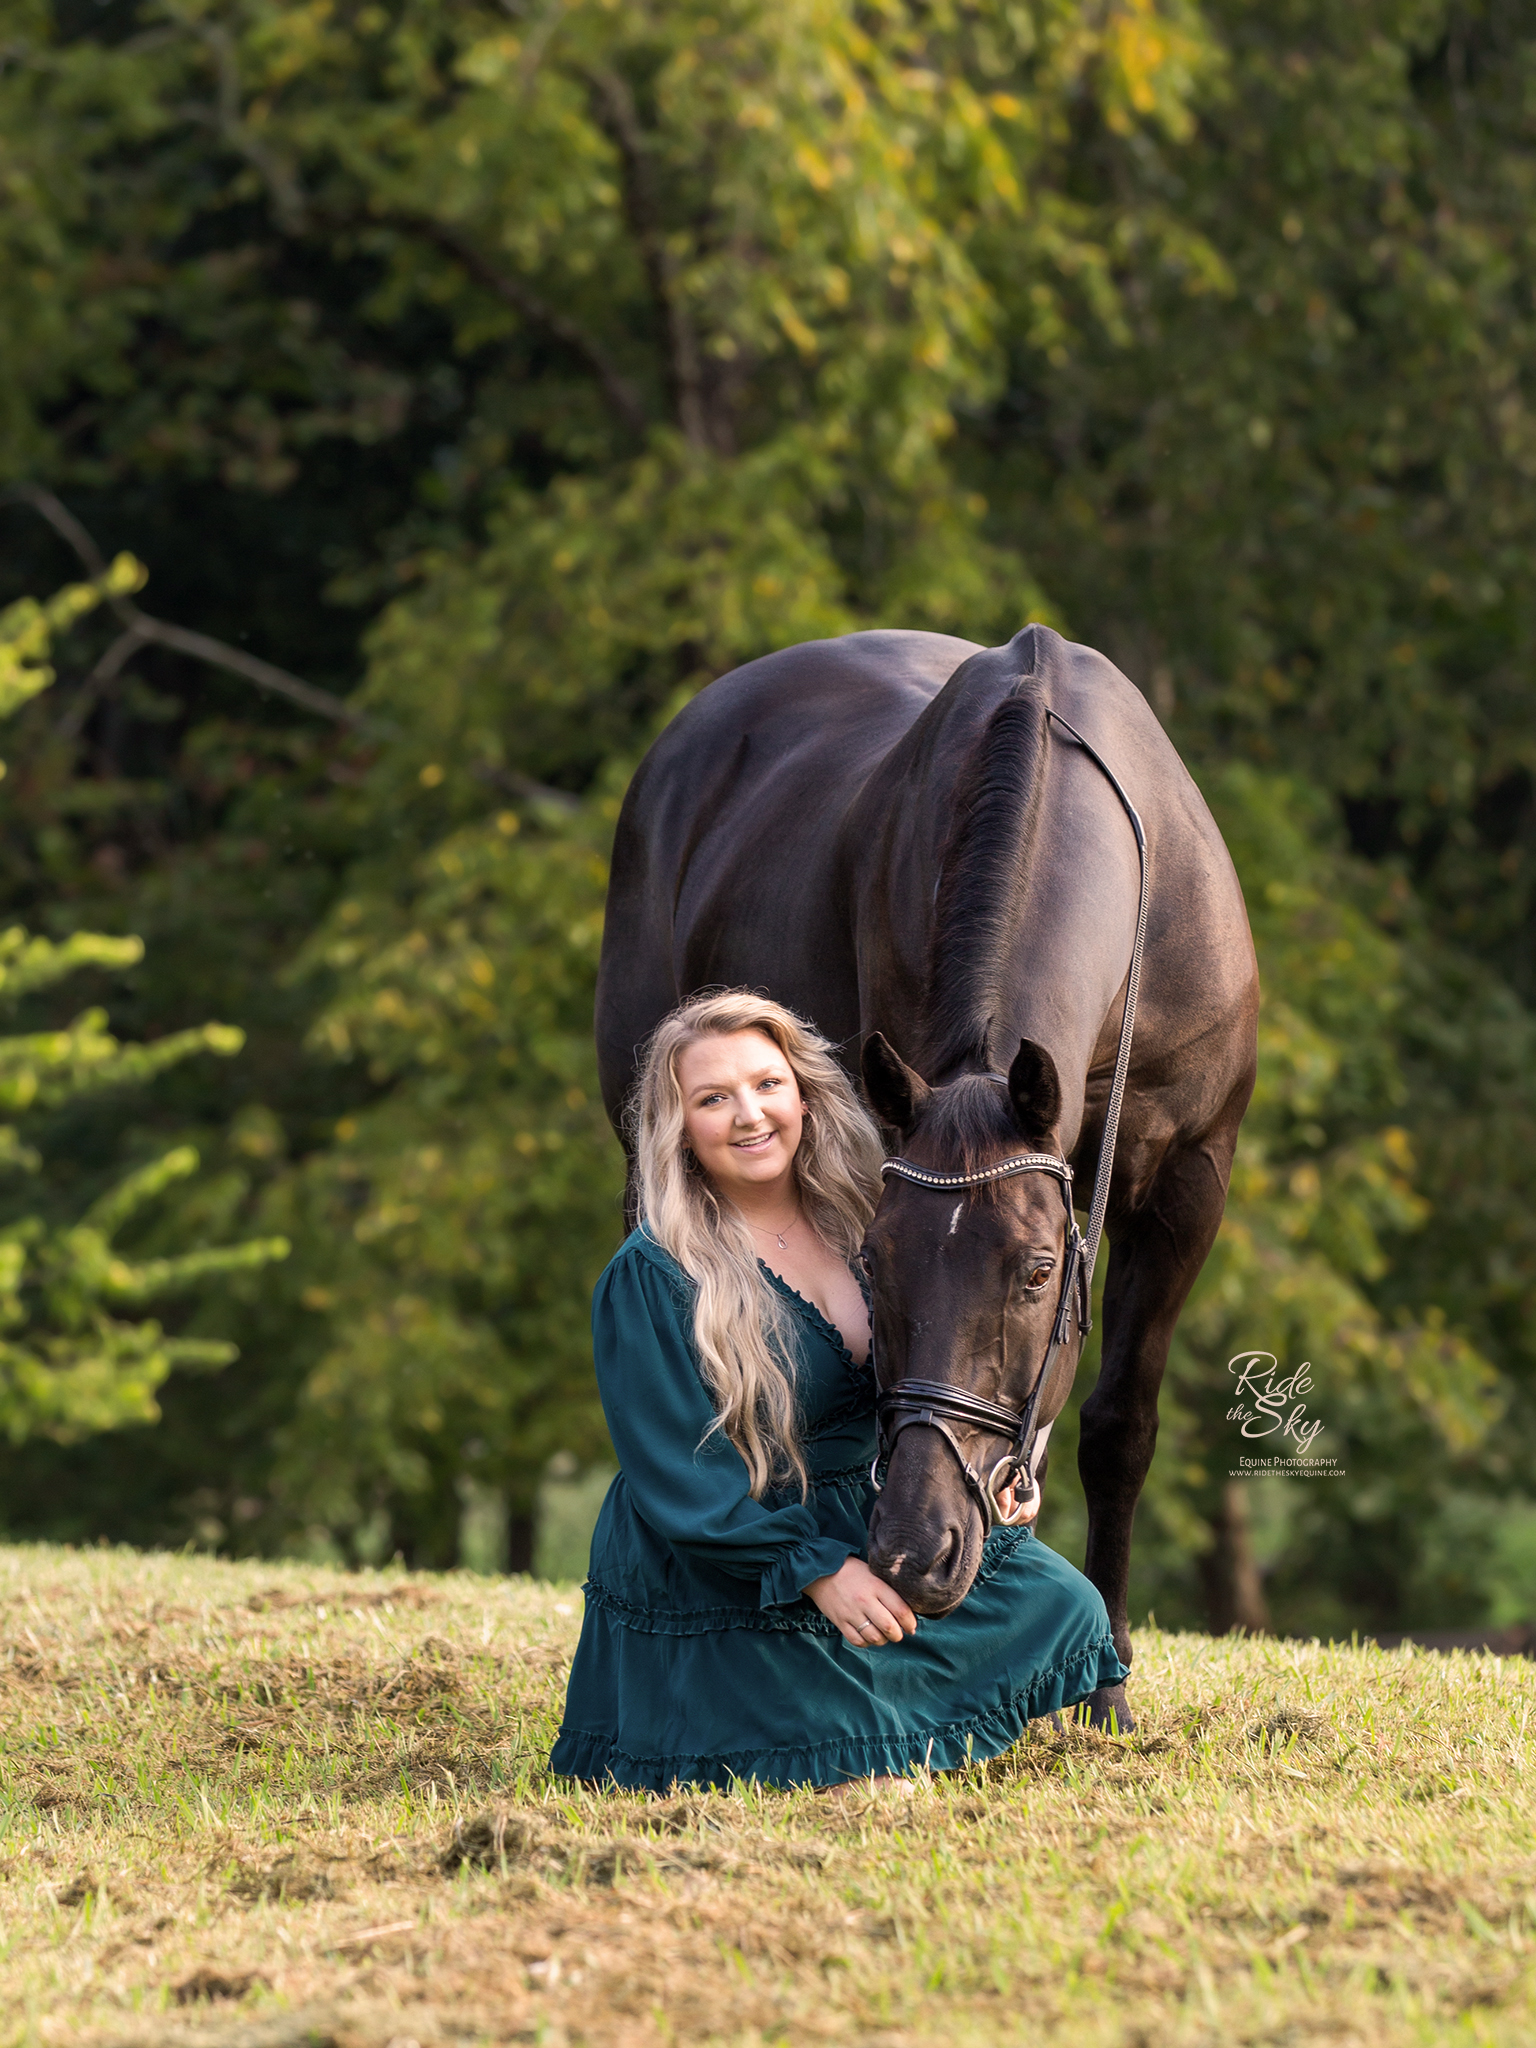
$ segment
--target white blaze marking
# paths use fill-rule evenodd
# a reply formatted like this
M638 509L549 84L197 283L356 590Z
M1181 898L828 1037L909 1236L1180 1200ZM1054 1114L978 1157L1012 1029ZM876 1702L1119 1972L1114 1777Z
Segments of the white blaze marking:
M952 1238L956 1233L958 1221L963 1207L963 1201L957 1203L953 1212L948 1233Z

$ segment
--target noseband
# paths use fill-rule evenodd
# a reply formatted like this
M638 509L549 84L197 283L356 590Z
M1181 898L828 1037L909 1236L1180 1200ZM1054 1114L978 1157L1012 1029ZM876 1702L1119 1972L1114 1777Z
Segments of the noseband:
M954 1386L906 1378L876 1396L880 1441L870 1479L880 1491L879 1466L889 1460L901 1431L917 1423L935 1429L953 1449L968 1491L976 1501L986 1528L1009 1525L1020 1520L1028 1499L1006 1517L999 1510L996 1493L1022 1475L1030 1478L1038 1405L1056 1355L1067 1340L1069 1319L1075 1307L1079 1338L1090 1330L1089 1289L1092 1268L1084 1261L1085 1243L1072 1209L1073 1171L1063 1158L1047 1154L1025 1154L968 1174L935 1174L894 1158L882 1162L882 1176L895 1176L922 1187L943 1190L973 1187L1030 1172L1047 1173L1059 1180L1066 1209L1067 1235L1056 1313L1045 1357L1023 1410L1018 1412ZM1008 1439L1010 1448L984 1479L966 1456L950 1424L966 1426Z
M877 1492L882 1489L878 1469L889 1461L902 1430L918 1424L934 1429L953 1449L967 1489L981 1511L984 1530L1020 1522L1028 1497L1007 1517L998 1510L997 1492L1022 1476L1035 1488L1032 1468L1039 1403L1058 1353L1067 1341L1069 1320L1075 1307L1078 1343L1091 1331L1091 1282L1106 1210L1120 1114L1127 1077L1147 924L1148 860L1143 826L1122 785L1096 750L1055 711L1047 711L1047 732L1053 720L1084 751L1109 781L1129 817L1136 839L1140 871L1138 913L1115 1066L1101 1140L1087 1236L1078 1229L1072 1205L1073 1172L1063 1157L1041 1153L1023 1154L969 1173L939 1174L893 1157L882 1162L881 1177L895 1176L923 1188L944 1191L969 1188L1030 1172L1052 1174L1060 1184L1068 1218L1062 1275L1051 1336L1028 1398L1020 1411L986 1400L959 1387L907 1378L876 1394L879 1446L869 1474ZM1009 1448L984 1479L964 1453L951 1424L1007 1439ZM983 1077L1007 1085L1000 1074ZM1006 1362L1006 1304L1003 1353Z

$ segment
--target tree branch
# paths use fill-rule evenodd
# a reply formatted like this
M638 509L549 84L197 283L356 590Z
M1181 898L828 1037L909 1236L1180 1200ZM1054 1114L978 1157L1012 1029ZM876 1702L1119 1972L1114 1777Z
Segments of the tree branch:
M366 715L336 695L309 684L282 669L209 636L155 618L121 596L108 601L126 630L97 664L90 680L99 687L113 678L141 644L156 643L239 676L318 715L347 726L360 727L367 723ZM24 484L9 487L2 498L29 505L67 542L94 581L105 574L107 565L92 536L53 493L40 485Z
M108 566L92 536L55 495L44 487L30 484L16 484L4 492L5 500L25 503L40 514L75 553L94 582L106 575Z
M458 262L476 281L532 323L543 328L585 362L596 377L612 410L638 439L644 439L648 423L638 395L600 346L570 319L547 304L516 275L502 271L451 225L406 211L387 210L371 217L429 241ZM180 25L203 43L213 58L217 75L216 106L183 108L186 117L213 130L257 171L270 195L281 232L302 236L316 218L316 208L291 170L254 136L242 116L243 91L235 42L221 26L204 21L186 20Z
M244 678L269 693L277 695L334 722L355 727L366 723L365 714L333 694L307 683L276 666L203 634L139 614L134 623L144 638Z
M571 816L582 809L582 800L570 793L539 782L517 771L483 764L473 771L477 778L521 800Z
M146 639L135 624L127 628L110 645L76 691L54 729L58 738L68 740L77 738L98 701Z
M521 278L496 266L459 230L435 218L391 210L372 216L381 223L425 239L458 263L475 281L530 322L541 327L581 358L595 375L612 410L638 439L644 437L648 423L637 393L601 347L574 322L545 303Z
M242 117L243 90L235 44L228 32L216 23L183 18L180 25L205 46L212 56L217 74L217 103L214 109L195 107L182 109L188 118L214 129L234 152L244 158L256 171L270 193L280 226L287 233L303 233L309 205L297 178L279 158L256 139Z
M113 680L142 645L157 644L234 673L319 715L360 730L380 734L392 730L330 693L309 684L281 669L204 634L155 619L126 599L111 599L111 605L125 627L97 661L59 730L70 737L77 733L91 707L90 700ZM108 566L93 537L54 493L42 486L22 483L0 493L0 503L17 502L30 506L68 543L94 581L105 575ZM521 798L570 816L581 809L581 800L570 793L539 782L513 769L483 769L475 772Z
M707 450L712 444L698 341L678 284L676 266L665 240L660 203L650 168L648 140L641 126L628 83L614 71L588 73L588 82L599 103L599 116L618 149L623 166L626 211L640 247L652 293L666 325L670 380L678 425L690 446Z

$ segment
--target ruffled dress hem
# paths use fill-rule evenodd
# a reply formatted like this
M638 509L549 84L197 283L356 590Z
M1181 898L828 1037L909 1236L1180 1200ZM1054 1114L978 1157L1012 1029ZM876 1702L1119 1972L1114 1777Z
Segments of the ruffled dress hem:
M1118 1683L1127 1675L1108 1632L1071 1659L1039 1674L1028 1688L993 1709L947 1725L882 1736L844 1736L819 1744L689 1756L642 1756L623 1749L608 1735L568 1728L562 1731L549 1758L551 1773L585 1782L664 1794L687 1784L727 1790L733 1782L757 1782L779 1788L830 1786L873 1775L903 1775L914 1765L936 1771L954 1770L998 1756L1018 1741L1028 1722L1081 1702L1097 1689Z

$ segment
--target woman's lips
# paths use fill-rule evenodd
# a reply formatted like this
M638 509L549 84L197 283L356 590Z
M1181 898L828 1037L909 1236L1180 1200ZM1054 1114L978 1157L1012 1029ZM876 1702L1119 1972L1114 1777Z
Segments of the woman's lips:
M734 1141L730 1141L734 1149L759 1149L769 1143L776 1134L770 1130L753 1138Z

